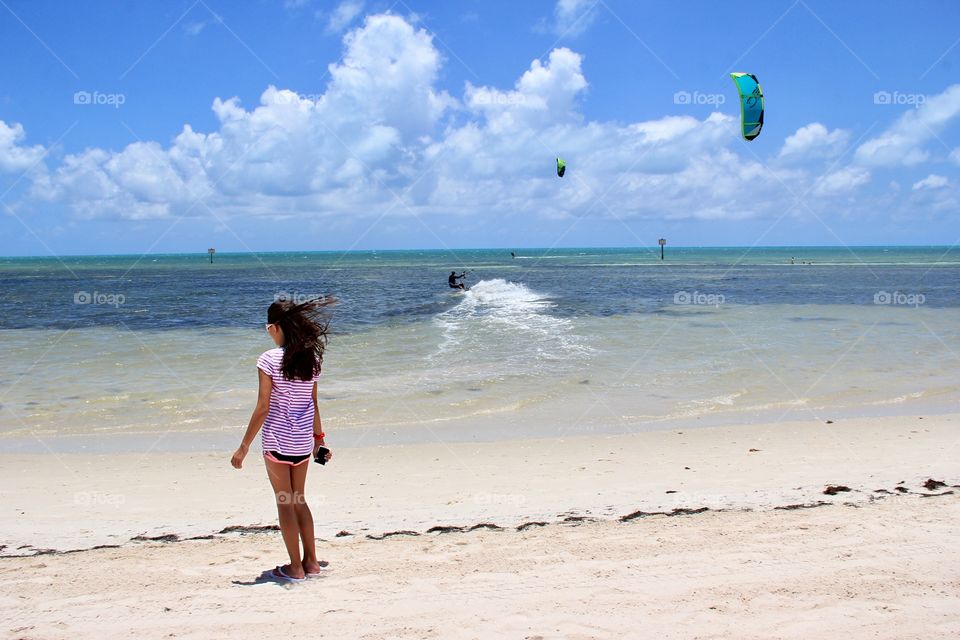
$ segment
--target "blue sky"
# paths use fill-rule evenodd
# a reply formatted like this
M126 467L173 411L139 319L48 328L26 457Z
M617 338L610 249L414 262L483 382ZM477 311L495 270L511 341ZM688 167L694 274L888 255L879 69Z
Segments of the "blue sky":
M576 0L553 2L398 2L294 0L60 3L5 1L0 9L0 255L224 251L653 245L663 235L674 245L952 244L960 240L960 4L953 2L709 2L661 3ZM739 112L730 70L757 74L767 98L764 131L750 144L739 138ZM565 157L569 171L561 181L552 171L556 154Z

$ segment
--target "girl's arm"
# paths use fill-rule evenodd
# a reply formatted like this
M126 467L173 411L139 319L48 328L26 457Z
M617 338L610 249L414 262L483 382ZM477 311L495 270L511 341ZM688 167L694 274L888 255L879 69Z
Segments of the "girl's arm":
M258 399L242 441L239 447L230 461L235 468L241 468L243 460L247 453L249 448L262 426L269 412L269 406L272 389L272 379L262 370L258 368L259 380Z
M314 439L315 450L317 445L325 446L323 429L317 401L317 383L314 382L312 391L312 395L315 411L314 410L313 429L315 440Z
M316 455L320 446L326 447L325 441L317 400L317 386L315 381L313 388L312 394L315 408L313 426L314 436L314 454ZM325 460L329 461L333 455L328 449L328 451L325 456Z

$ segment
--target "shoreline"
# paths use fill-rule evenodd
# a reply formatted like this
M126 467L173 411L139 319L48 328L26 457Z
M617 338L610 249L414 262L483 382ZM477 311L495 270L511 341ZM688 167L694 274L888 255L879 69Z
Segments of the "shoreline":
M896 400L844 407L793 407L758 410L712 410L699 415L681 415L631 422L609 418L610 422L589 421L573 427L537 427L519 434L511 427L500 426L501 415L459 417L396 427L388 425L354 426L329 430L338 448L397 446L432 444L439 440L453 444L520 442L561 438L620 436L662 431L693 430L825 420L838 421L903 418L912 419L935 419L960 415L953 403L933 404L928 401L908 399L901 402ZM201 430L172 430L164 432L116 432L106 435L97 433L16 435L0 434L0 456L50 454L74 455L172 453L183 454L229 452L246 427L241 425ZM550 423L543 415L523 416L544 424ZM157 443L162 440L165 448L157 449Z
M960 414L847 420L827 424L812 421L719 427L489 443L442 443L334 449L336 458L327 467L311 464L306 496L314 512L318 538L330 540L344 530L360 536L402 530L424 531L434 526L466 526L485 523L511 528L530 521L550 522L569 517L612 519L637 511L670 513L675 509L762 509L821 501L866 503L879 490L894 492L899 484L915 492L928 478L960 485L960 470L950 454L960 442ZM65 550L126 543L137 536L207 536L231 527L256 527L277 523L271 493L259 455L250 455L242 471L229 468L229 451L185 454L159 453L42 455L0 454L0 472L8 480L0 491L0 541L6 555L20 548ZM821 494L826 485L844 485L853 490L829 498Z

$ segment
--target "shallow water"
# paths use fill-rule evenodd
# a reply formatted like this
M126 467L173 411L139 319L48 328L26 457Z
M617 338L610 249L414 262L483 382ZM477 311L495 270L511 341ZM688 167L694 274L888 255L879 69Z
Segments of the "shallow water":
M240 436L255 399L255 356L272 345L263 329L265 309L278 293L294 298L333 292L339 298L320 391L325 426L355 442L486 439L642 429L691 424L819 417L847 412L950 411L960 407L960 264L947 249L786 249L673 250L665 262L643 250L565 250L513 259L504 251L218 256L212 266L199 256L127 257L7 260L0 262L0 448L7 450L90 447L119 436L136 448L172 449L228 446ZM450 268L470 268L468 293L450 291L444 282ZM791 256L814 261L813 265L788 264Z

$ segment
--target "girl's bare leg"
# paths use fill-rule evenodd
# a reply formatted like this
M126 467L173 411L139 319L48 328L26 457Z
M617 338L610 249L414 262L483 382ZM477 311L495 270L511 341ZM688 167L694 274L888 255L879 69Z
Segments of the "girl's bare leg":
M290 560L290 564L284 567L284 572L292 578L305 578L305 573L301 559L299 539L300 533L295 505L295 493L293 487L294 470L298 468L275 462L265 458L266 467L275 495L281 532Z
M299 535L303 545L303 558L302 563L306 573L315 573L320 571L320 566L317 560L313 517L305 498L304 488L308 467L307 463L292 467L291 474L295 511L298 525Z

